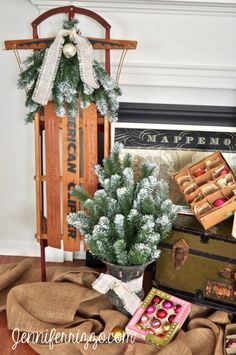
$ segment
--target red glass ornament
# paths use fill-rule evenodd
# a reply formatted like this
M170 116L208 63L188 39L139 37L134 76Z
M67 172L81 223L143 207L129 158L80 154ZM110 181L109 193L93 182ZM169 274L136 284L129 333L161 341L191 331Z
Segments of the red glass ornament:
M163 307L164 308L169 310L169 309L173 308L173 303L171 301L167 300L165 300L162 305Z
M213 203L214 207L219 207L223 205L226 201L226 199L224 198L220 198L218 199Z
M156 308L152 305L149 305L146 309L145 313L149 315L155 312Z
M221 169L220 176L225 175L229 173L229 170L226 168L225 167L222 171Z
M170 323L173 323L175 319L176 316L174 315L170 315L168 319Z
M158 296L154 296L153 300L152 298L152 303L155 304L159 304L161 302L161 298Z
M182 307L182 306L178 304L178 306L177 304L174 308L175 313L178 314L180 311Z
M161 321L156 318L153 318L151 322L151 327L155 329L160 327L161 325Z
M156 314L159 319L164 319L167 315L167 311L163 309L159 309L161 310L158 310Z
M205 170L201 169L199 169L195 171L194 174L195 177L198 177L204 174L205 174Z

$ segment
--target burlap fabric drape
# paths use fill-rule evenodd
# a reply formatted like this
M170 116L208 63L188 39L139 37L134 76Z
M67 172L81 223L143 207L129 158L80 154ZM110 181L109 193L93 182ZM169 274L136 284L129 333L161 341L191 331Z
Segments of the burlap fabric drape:
M205 307L193 306L188 322L188 330L185 332L181 330L176 339L164 349L159 350L151 345L138 342L131 344L97 344L97 348L93 349L97 338L102 331L106 337L115 326L125 327L128 321L127 317L114 309L105 296L92 289L91 284L97 278L99 273L87 267L71 268L48 268L48 276L49 282L39 282L40 278L39 270L32 269L30 260L26 260L18 264L0 265L0 309L2 310L6 307L7 314L8 328L13 330L15 328L22 332L40 332L44 334L55 328L56 332L68 334L86 334L88 338L93 331L96 335L91 344L86 348L86 341L82 342L66 343L60 342L54 345L53 350L49 350L49 344L28 343L37 353L45 355L50 354L86 355L95 354L101 355L105 354L114 355L122 354L129 355L223 355L223 329L225 324L230 323L231 316L224 312L211 310Z

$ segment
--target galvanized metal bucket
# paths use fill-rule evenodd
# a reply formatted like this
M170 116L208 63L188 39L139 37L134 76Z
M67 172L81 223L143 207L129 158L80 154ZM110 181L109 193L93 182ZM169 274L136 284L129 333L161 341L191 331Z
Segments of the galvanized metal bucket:
M150 263L148 263L141 265L127 266L112 264L108 262L104 261L102 261L106 264L108 271L108 273L123 282L128 282L135 279L140 277L143 276L145 269ZM110 301L117 309L118 310L127 315L130 316L130 315L125 309L122 301L118 296L113 290L109 290L107 294L108 297ZM135 294L142 300L144 296L144 292L143 288L138 292Z

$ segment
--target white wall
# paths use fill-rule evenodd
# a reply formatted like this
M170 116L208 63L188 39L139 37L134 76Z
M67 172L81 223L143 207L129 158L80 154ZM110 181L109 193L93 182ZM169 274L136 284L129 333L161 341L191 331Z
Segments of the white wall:
M35 196L33 179L34 169L34 158L33 125L24 126L24 113L25 115L24 103L25 97L24 92L17 89L18 68L12 51L6 51L0 50L0 79L1 115L0 144L0 165L1 169L0 180L0 254L11 255L38 255L38 246L34 239L34 222L35 218L34 209L34 196ZM31 38L31 33L30 24L33 19L38 16L38 9L27 0L9 0L1 2L0 21L0 38L1 48L3 48L3 41L7 39L26 38Z
M123 90L122 101L160 103L198 104L236 106L236 2L232 0L205 1L177 0L173 1L147 0L74 1L54 0L8 0L1 3L0 22L0 32L1 44L6 39L31 38L31 21L41 13L53 7L73 4L93 10L105 18L112 26L112 38L134 39L138 41L137 51L128 51L120 82ZM0 51L1 103L0 160L1 171L0 180L0 254L17 255L38 255L38 246L34 239L35 207L33 174L34 176L34 156L33 125L25 126L23 120L25 112L24 104L25 94L16 88L18 70L13 52ZM82 17L80 23L84 35L101 36L101 31L94 25L90 24ZM42 27L41 35L53 35L60 26L61 20L57 19L53 21L49 21ZM118 62L118 52L112 54L112 67L114 73Z
M99 0L83 1L49 0L30 0L42 12L56 6L74 5L87 8L100 14L112 25L112 38L134 39L138 41L137 51L128 51L121 79L121 85L123 89L123 101L135 102L196 104L211 105L235 105L236 99L236 45L236 0L230 0L146 0L115 0L103 1ZM118 59L117 52L113 51L113 69L116 69ZM87 34L87 26L82 26L82 30Z

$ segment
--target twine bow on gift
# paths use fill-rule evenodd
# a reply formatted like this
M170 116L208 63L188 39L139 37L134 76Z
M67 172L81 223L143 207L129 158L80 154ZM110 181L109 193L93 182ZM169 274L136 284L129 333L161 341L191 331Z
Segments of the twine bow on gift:
M62 49L66 36L69 36L70 40L75 44L80 65L80 70L81 80L90 87L94 89L100 87L94 77L93 68L93 49L91 45L87 39L83 37L78 34L75 28L73 28L69 30L64 29L60 31L57 35L54 41L46 53L44 59L40 74L38 79L36 85L32 98L36 102L42 105L46 105L50 98L53 84L58 68L62 52Z
M139 297L134 293L136 293L142 290L143 276L140 277L126 283L108 274L101 273L101 274L95 281L92 285L93 289L105 295L109 290L113 290L122 301L125 309L132 315L134 314L137 309L140 305L141 301Z

